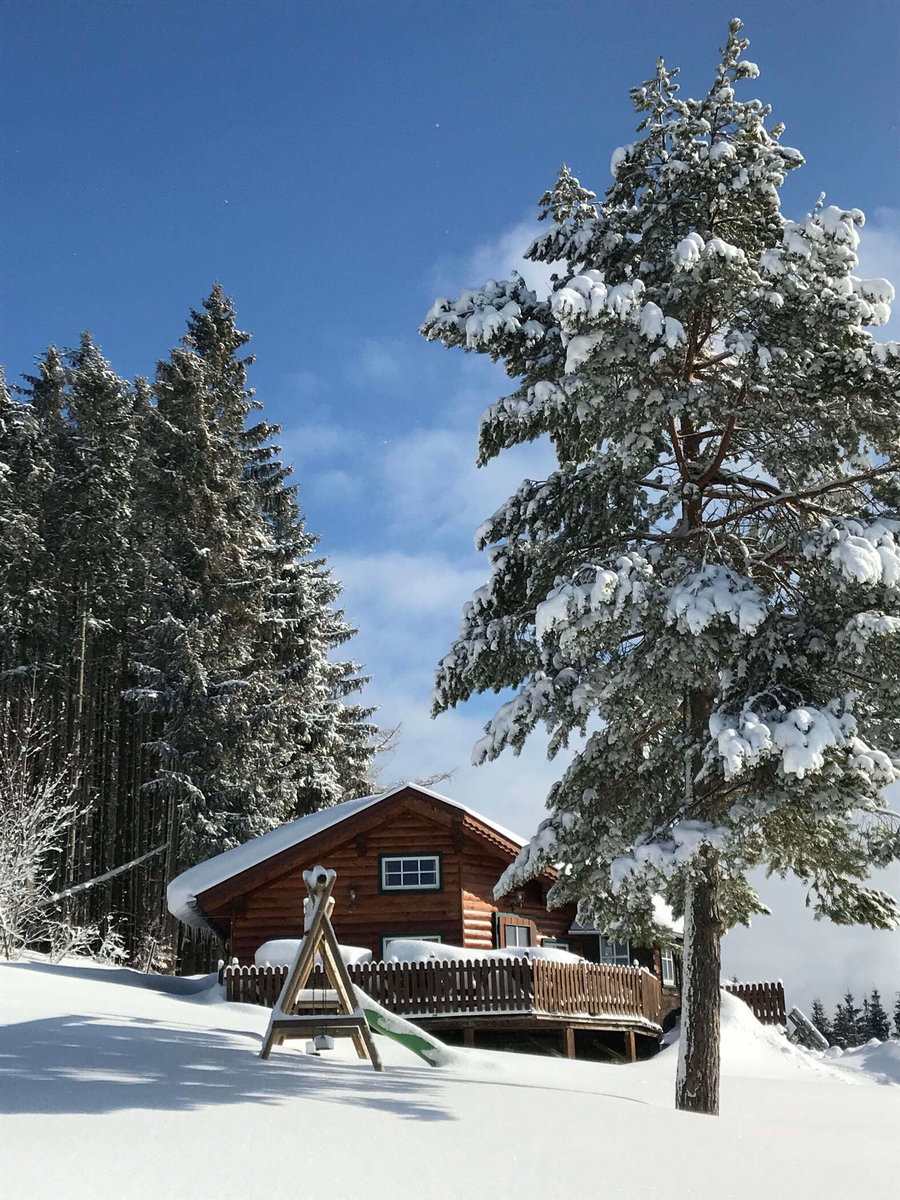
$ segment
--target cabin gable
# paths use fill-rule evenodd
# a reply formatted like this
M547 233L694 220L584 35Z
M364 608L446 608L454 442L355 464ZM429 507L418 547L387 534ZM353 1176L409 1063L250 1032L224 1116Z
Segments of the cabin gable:
M248 962L262 943L273 938L302 936L303 871L320 862L337 871L335 928L341 943L370 949L376 958L381 956L383 936L438 935L442 941L460 945L463 934L460 895L462 828L449 814L411 794L401 794L374 808L292 848L290 855L282 854L277 875L271 861L244 873L237 889L235 879L197 897L204 911L229 940L231 955ZM420 890L391 890L383 885L382 866L385 859L400 856L436 856L440 864L440 887Z

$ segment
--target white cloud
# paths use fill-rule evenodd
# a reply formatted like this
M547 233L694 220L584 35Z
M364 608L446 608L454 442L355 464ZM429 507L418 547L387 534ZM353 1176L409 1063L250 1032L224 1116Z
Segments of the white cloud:
M398 551L388 551L381 553L336 553L331 559L336 573L343 582L346 596L353 601L353 612L360 606L378 620L396 620L402 617L431 617L438 613L442 618L453 612L458 613L462 603L483 580L483 569L476 565L456 566L447 557L428 553L420 555Z
M283 429L280 439L285 457L294 463L321 462L323 458L355 460L361 448L359 434L342 426L325 422L287 427Z
M394 527L423 538L463 538L470 544L476 528L511 495L525 478L544 478L553 466L554 459L549 444L541 442L514 448L480 469L475 466L476 434L471 428L464 431L439 428L415 432L397 442L386 451L381 464L381 472Z
M368 338L363 341L355 358L347 367L347 375L353 382L366 386L372 386L379 390L393 390L404 378L408 349L405 343L399 339L391 338Z
M564 269L564 264L551 265L532 262L524 257L526 251L543 229L536 219L526 218L494 235L486 238L467 254L455 258L443 257L432 270L432 284L436 292L442 295L453 295L463 288L478 287L489 279L507 279L514 270L522 275L528 285L540 295L549 295L552 274Z

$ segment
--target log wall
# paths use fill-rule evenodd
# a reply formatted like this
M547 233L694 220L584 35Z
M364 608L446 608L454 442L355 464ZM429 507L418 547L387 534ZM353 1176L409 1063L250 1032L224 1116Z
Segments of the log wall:
M510 853L492 846L472 829L465 815L429 801L412 790L327 832L290 857L251 872L239 895L225 884L200 897L201 906L229 940L229 953L243 962L251 962L258 947L268 939L302 937L303 871L319 863L336 870L334 926L340 943L369 949L376 960L382 958L382 936L438 934L445 943L483 950L497 946L496 912L503 911L533 922L535 945L545 938L567 938L575 906L547 912L543 885L537 880L499 903L493 901L493 886L510 861ZM381 892L380 887L380 854L439 853L442 857L442 890L432 892Z

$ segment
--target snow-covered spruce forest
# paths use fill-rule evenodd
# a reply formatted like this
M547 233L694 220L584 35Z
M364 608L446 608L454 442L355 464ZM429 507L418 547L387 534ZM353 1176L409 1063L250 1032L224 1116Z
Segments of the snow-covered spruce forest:
M22 387L0 386L0 747L4 762L0 904L7 955L24 942L113 937L139 965L205 967L208 952L182 940L166 918L165 885L177 872L197 861L365 787L372 754L371 710L356 702L363 681L355 664L336 652L354 632L335 605L340 591L308 532L273 439L279 430L253 414L262 407L247 385L249 335L238 330L231 301L216 287L198 312L192 310L183 343L157 364L154 380L123 381L87 334L75 350L48 349Z

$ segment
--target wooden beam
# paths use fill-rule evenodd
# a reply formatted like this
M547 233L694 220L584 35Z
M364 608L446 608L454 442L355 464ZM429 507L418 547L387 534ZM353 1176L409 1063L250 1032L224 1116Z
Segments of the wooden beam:
M576 1059L575 1040L575 1029L570 1025L566 1025L564 1029L564 1048L566 1057L572 1059Z
M635 1034L633 1030L629 1030L624 1033L625 1045L625 1051L627 1060L632 1063L637 1061Z

